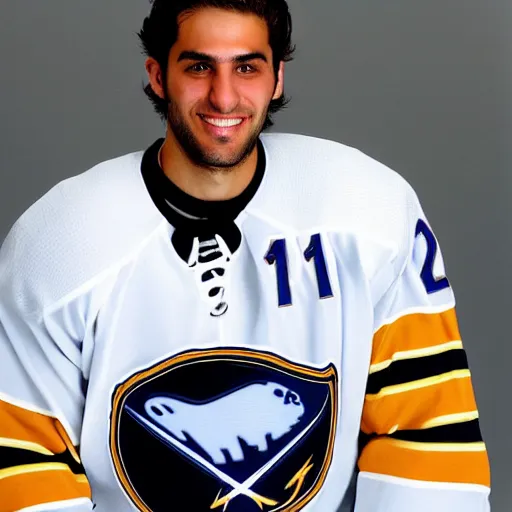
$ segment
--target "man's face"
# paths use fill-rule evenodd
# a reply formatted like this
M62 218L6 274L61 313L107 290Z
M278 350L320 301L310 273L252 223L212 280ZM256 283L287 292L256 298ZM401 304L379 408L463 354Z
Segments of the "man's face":
M204 8L180 18L179 35L169 54L165 93L169 104L168 122L171 133L190 159L197 165L222 168L234 166L243 161L253 150L266 118L270 101L282 95L282 69L277 82L272 63L272 55L266 22L255 15L244 14L213 8Z

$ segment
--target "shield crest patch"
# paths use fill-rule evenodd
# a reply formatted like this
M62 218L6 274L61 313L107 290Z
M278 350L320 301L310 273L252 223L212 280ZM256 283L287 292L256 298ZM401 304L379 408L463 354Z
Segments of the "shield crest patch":
M301 510L318 492L322 486L331 462L336 428L337 394L337 374L333 363L319 370L289 361L274 354L254 350L222 348L184 352L132 376L117 386L113 394L110 433L111 454L118 479L126 494L139 509L146 512L176 510L248 512L255 511L276 512Z

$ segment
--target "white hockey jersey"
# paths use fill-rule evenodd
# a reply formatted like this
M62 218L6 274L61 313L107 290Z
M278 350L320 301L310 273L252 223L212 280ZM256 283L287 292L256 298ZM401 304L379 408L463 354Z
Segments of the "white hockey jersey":
M489 508L489 466L467 363L457 325L453 292L446 278L439 246L412 188L396 173L355 149L334 142L297 135L267 134L261 136L267 166L257 192L235 220L243 239L232 254L220 236L211 241L195 239L188 262L179 257L171 241L174 228L155 205L141 175L142 152L122 156L58 184L21 216L4 242L0 255L0 512L63 510L100 512L221 511L235 512L272 511L335 512L340 506L357 468L355 512L487 512Z

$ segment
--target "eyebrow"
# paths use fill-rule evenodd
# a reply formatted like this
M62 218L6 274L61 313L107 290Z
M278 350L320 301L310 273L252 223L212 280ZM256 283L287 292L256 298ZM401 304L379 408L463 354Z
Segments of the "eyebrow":
M253 60L260 59L267 63L267 59L265 55L259 52L254 52L246 54L238 55L231 58L227 58L221 59L211 55L203 53L192 51L182 51L178 58L178 62L185 60L202 61L212 63L222 63L224 62L241 63Z

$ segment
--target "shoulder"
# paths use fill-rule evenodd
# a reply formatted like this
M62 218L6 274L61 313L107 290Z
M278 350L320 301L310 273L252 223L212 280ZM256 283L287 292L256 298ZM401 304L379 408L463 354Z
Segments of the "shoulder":
M267 170L265 193L265 209L273 210L272 214L293 224L298 229L307 229L311 223L321 224L345 231L351 231L374 237L396 241L402 237L412 214L417 208L417 197L409 183L395 171L359 150L335 141L295 134L268 134L261 137L267 154ZM278 201L276 196L283 196L283 190L287 201Z
M4 294L13 295L19 300L29 301L24 305L27 310L33 310L58 300L107 269L135 249L158 225L160 217L146 192L140 173L141 152L127 154L101 163L81 174L58 183L23 213L13 226L0 249L0 288Z

